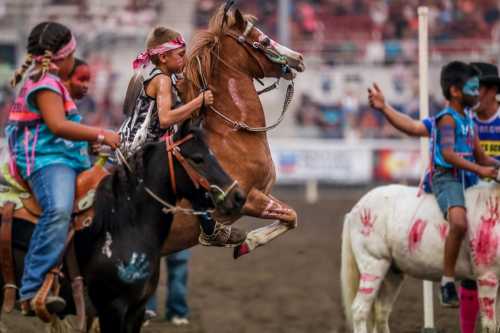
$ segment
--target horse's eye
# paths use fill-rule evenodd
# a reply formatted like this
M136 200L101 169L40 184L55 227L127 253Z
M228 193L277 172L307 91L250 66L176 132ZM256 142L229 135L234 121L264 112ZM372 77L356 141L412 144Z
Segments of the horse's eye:
M271 45L271 41L269 37L264 37L261 42L262 45L266 47L269 47Z
M200 154L197 154L193 155L190 159L196 164L203 164L204 160L203 156Z

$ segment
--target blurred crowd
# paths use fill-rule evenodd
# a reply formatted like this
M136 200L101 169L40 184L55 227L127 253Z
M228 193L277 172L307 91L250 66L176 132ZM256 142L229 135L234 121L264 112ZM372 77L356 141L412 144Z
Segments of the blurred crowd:
M433 51L440 55L458 52L468 52L478 48L486 40L500 41L500 3L495 0L439 0L431 1L409 0L290 0L290 5L292 46L303 51L315 50L323 54L326 61L332 63L350 63L362 61L388 64L398 61L414 61L416 56L415 40L418 33L418 22L417 7L421 5L429 5L429 25ZM258 17L260 26L269 34L276 37L277 31L277 20L278 0L257 0L240 2L239 6ZM195 27L202 28L206 25L211 14L223 0L198 0L195 18Z
M364 139L399 139L407 136L391 126L381 113L372 109L368 104L367 94L364 88L359 87L352 89L346 89L341 98L334 98L333 89L335 85L329 76L321 77L321 89L310 92L303 92L300 98L295 115L295 123L298 129L298 136L309 137L319 137L333 139L359 140ZM415 119L419 118L419 103L418 88L416 79L409 79L410 89L408 97L388 101L395 109ZM444 107L444 101L440 96L440 92L431 92L429 109L430 115L434 115ZM391 84L396 93L403 95L403 87L400 87L402 79L395 69L392 77Z
M88 94L80 100L76 101L85 123L94 126L116 129L120 126L124 118L121 103L116 102L112 97L115 93L116 83L119 77L112 67L110 58L97 55L91 55L85 60L89 65L91 72L91 80ZM10 76L15 69L5 64L0 64L0 67L5 65L8 75L2 75L2 80L0 80L0 123L1 137L3 134L3 128L5 127L9 112L15 96L14 91L9 85Z

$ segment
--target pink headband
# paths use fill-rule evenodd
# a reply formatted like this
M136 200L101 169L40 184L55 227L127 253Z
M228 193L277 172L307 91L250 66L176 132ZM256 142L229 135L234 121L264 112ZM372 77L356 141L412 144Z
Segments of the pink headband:
M65 58L75 51L77 44L75 39L73 35L72 34L71 40L64 46L55 54L52 56L51 61L56 61L61 60ZM35 61L40 62L42 61L44 56L43 55L39 55L39 56L32 57Z
M177 38L160 45L154 48L147 49L147 50L139 54L133 62L133 69L136 69L140 67L144 67L151 61L151 57L154 55L162 54L168 51L174 50L180 48L187 46L184 39L180 34Z

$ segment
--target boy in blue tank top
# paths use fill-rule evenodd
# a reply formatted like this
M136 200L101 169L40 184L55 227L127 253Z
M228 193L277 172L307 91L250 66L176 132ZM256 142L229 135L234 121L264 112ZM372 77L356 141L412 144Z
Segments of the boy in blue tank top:
M487 161L487 164L495 164L498 168L500 164L500 121L500 110L497 95L500 91L500 78L497 66L487 63L471 63L480 72L479 83L479 102L474 108L474 114L473 118L481 146L489 157L497 161ZM372 107L383 114L394 127L411 136L424 137L429 137L433 131L435 124L434 118L430 117L426 118L421 121L413 119L403 113L396 110L386 103L383 93L375 83L369 90L369 102ZM461 282L460 297L460 331L463 333L473 333L475 328L475 323L478 316L479 307L476 282L472 280L465 280ZM464 187L468 187L476 182L477 175L469 172Z
M440 208L450 224L450 231L445 242L444 265L444 272L441 284L441 301L443 305L453 307L458 306L458 298L454 282L455 266L461 244L465 234L467 225L464 194L465 188L475 183L475 178L471 177L471 173L484 177L496 178L497 170L492 166L497 166L498 162L486 155L481 147L471 112L471 108L476 105L479 94L479 85L478 72L473 66L460 62L454 61L443 67L441 74L441 86L444 96L450 104L435 117L435 125L428 121L423 123L410 121L400 121L399 117L390 117L390 112L382 111L394 126L410 134L424 136L429 134L429 130L433 130L434 145L432 153L432 162L434 166L432 176L432 190L435 195ZM390 108L379 97L380 91L376 85L369 92L370 106L381 110Z

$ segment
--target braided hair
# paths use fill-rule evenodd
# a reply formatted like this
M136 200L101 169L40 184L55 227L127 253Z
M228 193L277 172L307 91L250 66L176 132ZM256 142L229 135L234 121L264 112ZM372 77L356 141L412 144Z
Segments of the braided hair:
M40 79L43 75L49 71L53 55L56 53L71 40L72 36L71 31L65 26L59 23L47 21L38 24L32 29L28 38L27 53L25 61L21 67L15 73L11 81L11 84L14 88L22 79L24 74L33 62L33 57L42 56L41 65L41 70L32 77L35 81Z

